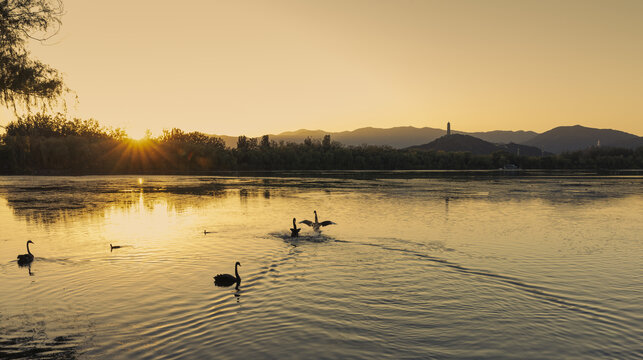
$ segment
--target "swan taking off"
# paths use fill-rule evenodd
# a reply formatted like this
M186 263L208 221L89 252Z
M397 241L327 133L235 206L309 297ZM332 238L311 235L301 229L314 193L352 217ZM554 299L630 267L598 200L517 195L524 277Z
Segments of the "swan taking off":
M293 218L293 228L289 229L291 230L291 237L298 237L299 231L300 233L301 228L297 228L296 223L296 218Z
M238 266L242 266L239 262L235 262L235 276L228 274L219 274L214 277L215 285L223 287L231 286L232 284L236 283L236 288L238 291L241 280L238 271Z
M19 265L26 265L31 263L34 259L34 255L30 252L29 245L34 243L30 240L28 240L26 244L27 248L27 254L22 254L17 256L17 261Z
M314 223L309 220L304 220L299 222L302 223L312 227L314 231L320 231L320 227L335 224L337 224L333 222L328 220L320 223L318 220L318 218L316 210L314 210L315 219Z

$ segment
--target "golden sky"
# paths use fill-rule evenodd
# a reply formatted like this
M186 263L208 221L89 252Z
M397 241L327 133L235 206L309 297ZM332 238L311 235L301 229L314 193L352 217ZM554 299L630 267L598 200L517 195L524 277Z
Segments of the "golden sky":
M425 126L443 128L448 120L456 130L479 131L503 129L545 131L555 126L579 124L592 127L611 128L643 135L643 1L541 0L443 0L224 0L116 0L106 1L64 0L66 13L60 33L44 45L35 42L31 47L35 56L62 71L68 86L78 95L79 102L70 106L71 115L96 119L107 126L124 127L135 138L149 128L157 135L162 129L176 127L218 134L255 136L303 128L339 131L362 127ZM3 124L12 116L9 111L2 112Z

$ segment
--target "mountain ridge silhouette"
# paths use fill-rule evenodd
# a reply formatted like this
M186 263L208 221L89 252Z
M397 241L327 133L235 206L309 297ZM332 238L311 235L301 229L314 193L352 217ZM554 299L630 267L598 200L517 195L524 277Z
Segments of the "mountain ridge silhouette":
M512 144L525 145L538 148L542 152L559 153L563 151L571 151L580 150L597 145L600 139L600 146L635 148L643 145L643 138L633 134L616 130L591 128L578 125L572 126L560 126L541 133L522 130L513 131L505 130L495 130L483 132L472 132L452 131L453 135L459 134L471 136L495 145L502 144ZM347 145L357 146L364 144L368 145L389 146L397 149L401 149L425 145L445 135L447 130L429 127L398 126L389 128L364 127L349 131L329 132L319 129L314 130L304 129L283 132L278 134L269 134L270 140L300 143L309 137L313 139L321 139L326 135L331 135L331 140ZM238 137L223 135L210 135L222 138L228 147L235 148Z

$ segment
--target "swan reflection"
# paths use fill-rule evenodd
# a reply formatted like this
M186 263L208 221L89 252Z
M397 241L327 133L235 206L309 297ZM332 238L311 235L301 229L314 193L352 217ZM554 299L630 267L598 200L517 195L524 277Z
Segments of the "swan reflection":
M18 264L18 267L21 268L27 268L28 274L29 276L33 276L35 275L32 271L31 267L31 263L27 263L29 264Z

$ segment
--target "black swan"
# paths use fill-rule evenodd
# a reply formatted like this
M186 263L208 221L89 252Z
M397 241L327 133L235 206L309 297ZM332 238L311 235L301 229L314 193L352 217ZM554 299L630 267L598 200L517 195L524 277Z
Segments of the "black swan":
M28 240L26 244L27 248L27 254L18 255L17 257L18 261L17 259L19 265L25 265L29 264L34 260L34 256L31 253L29 247L29 243L33 244L32 240Z
M296 218L293 218L293 228L289 229L291 230L291 237L298 237L299 231L300 233L301 228L297 228L296 223Z
M215 285L218 286L227 287L225 286L230 286L235 283L236 283L236 287L238 290L241 280L241 279L238 272L238 266L242 266L239 262L235 262L235 276L228 274L219 274L215 276L214 277Z
M311 222L310 220L306 220L300 221L300 222L312 227L314 231L319 231L320 227L335 224L337 224L333 222L328 220L320 223L318 220L318 218L316 210L314 212L315 217L315 221Z

